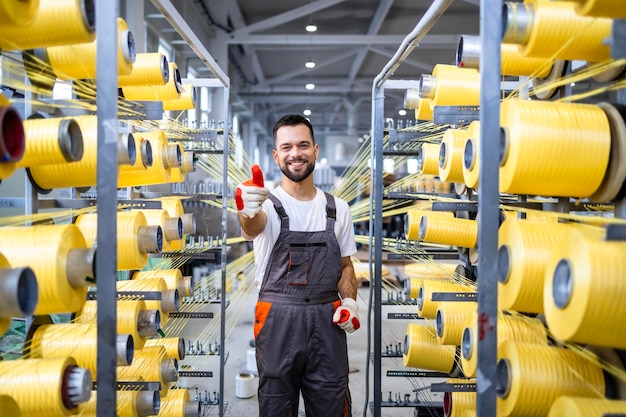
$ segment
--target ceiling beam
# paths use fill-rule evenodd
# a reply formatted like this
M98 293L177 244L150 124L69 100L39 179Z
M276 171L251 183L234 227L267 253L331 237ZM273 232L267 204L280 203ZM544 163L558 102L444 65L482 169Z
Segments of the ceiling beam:
M404 39L405 35L305 35L285 34L283 35L252 35L232 36L226 41L230 44L253 45L357 45L383 44L390 45L399 45ZM428 47L456 47L458 40L458 35L427 35L420 41L419 46L423 48Z
M318 11L335 5L343 2L346 0L317 0L300 7L288 11L256 23L252 24L237 30L232 34L235 36L249 35L250 33L270 29L301 17L310 15Z

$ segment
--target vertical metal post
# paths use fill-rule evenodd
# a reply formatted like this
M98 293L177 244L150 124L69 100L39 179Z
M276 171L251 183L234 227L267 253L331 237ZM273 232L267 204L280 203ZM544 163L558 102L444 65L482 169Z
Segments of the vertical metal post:
M220 307L220 371L219 390L220 394L219 411L219 416L223 417L225 409L224 389L225 379L224 373L226 356L225 343L226 339L225 335L226 307L226 277L227 255L227 248L226 244L227 238L227 218L228 212L227 208L228 188L228 170L229 148L229 96L229 87L225 86L222 90L224 95L223 100L223 106L224 121L223 136L224 140L223 149L223 166L224 172L222 178L223 182L222 187L222 236L221 255L222 277L222 291Z
M370 217L370 237L373 223L374 238L373 243L374 250L374 361L373 416L381 417L382 387L381 357L382 343L382 257L382 210L383 188L383 147L384 125L384 88L375 86L373 91L372 136L372 183L370 197L374 202L374 215Z
M480 120L480 159L479 164L480 176L479 180L478 243L479 250L478 271L478 332L477 409L476 415L483 417L496 417L496 369L497 347L497 265L499 202L499 152L501 45L502 0L480 0L480 33L481 37L480 78L481 87L479 116Z
M119 2L115 0L96 0L97 62L96 98L98 123L97 184L97 252L96 256L98 341L97 350L97 371L98 379L97 390L98 398L96 412L98 417L116 416L116 363L115 346L117 329L116 300L117 245L116 236L117 183L117 91L118 87L117 72L110 70L117 68L117 25L116 20L119 14Z

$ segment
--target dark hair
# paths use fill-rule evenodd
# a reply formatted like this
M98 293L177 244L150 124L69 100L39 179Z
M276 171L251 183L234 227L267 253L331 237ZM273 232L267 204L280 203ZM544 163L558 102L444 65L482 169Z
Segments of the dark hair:
M314 144L315 144L315 140L313 127L309 120L305 117L301 115L297 114L288 114L281 117L275 124L273 128L273 137L275 142L278 129L284 126L294 126L298 125L303 124L307 126L309 130Z

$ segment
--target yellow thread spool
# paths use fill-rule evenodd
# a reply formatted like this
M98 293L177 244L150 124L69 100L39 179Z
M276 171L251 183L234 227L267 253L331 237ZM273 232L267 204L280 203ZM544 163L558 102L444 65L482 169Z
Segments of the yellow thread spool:
M420 96L423 98L430 98L430 107L432 111L437 106L471 106L478 105L480 98L480 77L478 71L474 69L459 68L454 65L439 64L434 67L432 75L424 74L420 77Z
M439 175L439 162L440 144L436 143L423 143L417 155L419 170L420 174L425 175Z
M133 64L131 73L127 75L119 75L118 82L119 87L140 86L150 86L165 85L168 81L170 77L168 60L163 54L159 52L153 53L138 53Z
M626 18L626 11L624 7L623 1L619 2L615 2L614 0L569 0L575 2L576 4L575 10L579 15L593 17L603 17L617 19L622 19Z
M150 310L158 310L161 318L161 325L164 327L168 320L170 312L178 311L180 303L178 290L169 290L164 280L160 278L145 278L147 279L134 280L117 281L116 286L118 291L123 292L161 292L161 300L145 300L146 308Z
M477 307L476 302L439 302L436 313L436 321L437 339L440 344L449 345L461 345L463 333L465 329L465 322L469 313L476 311Z
M618 241L601 241L596 237L584 236L579 234L568 238L563 238L551 253L545 270L544 297L545 314L548 326L557 339L609 347L626 348L626 343L624 339L626 308L621 300L626 296L626 260L624 256L626 243Z
M22 50L46 47L56 45L64 45L87 42L95 40L95 5L93 0L56 0L54 1L39 1L39 8L29 25L17 28L10 25L0 25L0 48L11 50ZM63 30L59 30L59 23L63 23ZM23 1L12 1L12 3L27 3ZM8 3L3 0L3 4ZM15 34L18 29L19 34Z
M447 417L464 417L468 413L475 413L476 409L476 392L456 391L444 392L443 409L444 415ZM451 378L445 381L448 384L463 383L471 382L467 380L456 378Z
M155 415L159 414L159 406L160 396L158 392L154 391L141 391L129 389L116 391L116 417L142 417L148 415ZM93 391L90 399L87 403L79 405L76 414L82 417L91 416L96 416L97 398L97 392Z
M611 19L580 16L575 11L576 6L573 2L561 1L528 0L523 4L505 3L505 29L502 42L518 44L524 56L562 60L586 60L592 62L599 62L611 59L610 46L604 41L611 36Z
M409 209L406 216L407 218L405 235L408 240L419 240L419 230L420 224L422 217L427 216L434 216L453 217L453 212L445 212L416 209Z
M501 140L500 191L504 193L551 196L585 197L591 195L600 186L608 164L611 140L610 129L607 116L601 108L596 105L519 100L505 100L501 107Z
M442 181L451 182L463 182L463 163L465 142L469 133L466 129L457 129L449 128L444 133L440 147L439 160L439 176Z
M162 383L160 392L161 396L167 395L169 388L169 384L176 381L178 377L176 369L173 360L167 357L164 346L155 346L147 347L145 346L136 352L133 362L130 366L117 368L117 378L121 381L153 381Z
M70 313L78 311L84 305L88 284L87 278L93 278L93 265L88 264L87 260L80 261L81 255L87 255L90 251L80 231L75 225L41 225L29 227L6 227L0 228L0 251L13 267L29 266L35 274L39 290L39 300L34 312L35 315L62 313Z
M161 327L160 322L160 314L154 310L147 310L145 301L141 300L118 300L116 304L117 312L117 334L129 334L133 337L135 349L139 350L143 348L147 337L158 335L157 330ZM88 323L95 324L97 316L97 301L86 301L82 309L77 314L76 321L80 323Z
M472 248L476 245L478 232L478 223L474 220L441 216L433 216L429 214L422 216L420 221L419 234L419 240L434 243L468 248Z
M194 109L196 104L196 91L194 86L190 84L182 84L182 90L178 99L167 100L163 101L163 109L166 111L180 111L185 110Z
M6 27L27 26L33 23L39 8L39 0L6 0L0 3L0 25Z
M183 221L183 232L186 234L195 234L195 220L192 214L186 214L185 215L181 197L168 197L161 199L162 208L168 211L169 215L172 217L180 217ZM184 249L185 243L185 235L182 240L171 242L171 250L180 250Z
M436 340L436 333L435 329L429 326L414 324L409 324L407 327L404 343L403 362L405 367L409 367L422 369L426 369L448 373L452 371L455 365L455 355L456 347L449 345L441 345Z
M181 143L175 144L179 149L181 156L181 163L180 167L171 167L170 174L170 182L174 183L177 182L184 182L185 178L185 174L188 172L195 172L196 166L196 158L194 152L185 152L183 147Z
M168 146L167 139L164 131L158 129L157 131L145 132L141 135L144 139L150 141L152 150L153 160L153 164L144 170L138 171L134 170L128 171L120 171L118 179L118 187L126 187L146 185L162 184L170 182L170 177L171 165L166 165L169 161Z
M156 226L160 226L163 232L163 245L162 250L165 251L170 250L172 242L183 238L183 227L181 217L170 217L167 211L163 209L144 209L140 210L144 215L148 225Z
M199 409L199 403L194 403L190 402L190 395L188 389L181 388L183 389L171 389L161 401L161 412L163 416L172 417L184 417L189 414L189 411L192 411L191 415L195 415L194 410L190 409L193 405L197 404L196 409Z
M22 417L22 414L16 401L11 397L7 395L0 395L0 409L4 411L8 416L15 417Z
M419 290L422 284L422 279L448 279L455 274L456 265L444 264L433 262L417 262L415 263L404 265L404 275L410 276L404 280L404 291L408 298L417 298L419 295Z
M433 121L433 107L430 99L420 98L418 106L415 112L415 116L416 120L421 121Z
M37 328L32 337L29 351L32 358L39 358L50 359L71 356L76 360L78 366L89 370L93 378L97 379L97 325L88 323L58 323L60 324L42 325ZM129 335L119 335L116 347L118 359L118 365L128 365L132 360L133 342Z
M62 46L46 47L46 55L50 64L58 78L65 80L88 79L96 78L96 59L97 53L96 48L97 42L95 39L93 42ZM135 49L134 40L132 34L128 29L128 25L123 18L117 17L117 24L118 74L123 75L131 74L133 62L135 58Z
M117 213L117 266L119 270L131 269L142 269L146 266L148 259L148 253L160 253L162 246L162 231L159 226L148 226L146 219L141 211L133 210L131 211L123 211ZM75 223L82 233L89 245L93 245L96 243L97 223L97 213L89 213L78 216Z
M183 277L180 269L159 269L161 270L138 271L133 274L131 279L161 278L165 280L168 289L177 289L181 297L186 297L191 296L191 276L187 276Z
M463 181L467 187L477 189L479 181L479 162L480 140L480 121L473 121L468 128L468 133L463 146L463 154L462 173Z
M498 361L496 369L497 387L497 411L499 416L506 417L524 417L545 416L555 400L559 397L568 395L594 398L603 397L605 389L604 379L601 367L572 351L562 348L508 341L501 344L498 349Z
M545 273L551 249L559 242L563 235L571 232L576 226L568 224L519 219L512 217L504 220L498 230L500 246L498 252L498 286L498 300L500 308L530 313L543 313L543 293Z
M42 165L59 164L78 161L83 157L83 136L79 125L76 120L69 118L61 118L45 119L30 119L23 122L25 137L25 147L24 154L20 161L17 163L17 167L29 167Z
M163 101L179 99L182 91L181 77L176 63L170 61L169 66L169 80L165 85L145 86L131 86L122 88L123 94L125 99L133 101Z
M626 414L626 402L617 400L578 397L562 396L555 400L550 409L548 417L602 417L608 414Z
M498 346L508 340L514 340L519 342L536 344L547 346L548 342L546 329L542 322L538 319L519 315L510 315L499 312L498 317L498 331L497 342ZM477 369L477 339L478 335L477 330L477 323L478 315L476 311L472 311L466 318L461 345L461 365L464 375L468 377L476 377Z
M64 417L72 415L76 407L73 401L80 403L86 401L81 391L67 398L70 384L69 378L71 372L76 376L80 375L80 381L91 385L91 378L88 372L84 373L82 368L77 368L74 359L70 357L56 359L19 359L8 361L0 361L0 396L10 396L17 404L23 417L36 417L40 416L53 417ZM3 413L8 410L2 408Z
M436 279L423 279L418 291L417 306L420 317L428 319L435 319L439 302L432 300L432 294L438 292L473 292L476 290L469 285L461 284L451 279Z
M144 347L159 346L163 346L166 352L166 356L181 361L185 356L185 342L183 338L179 337L169 337L171 338L166 338L148 339L145 344Z

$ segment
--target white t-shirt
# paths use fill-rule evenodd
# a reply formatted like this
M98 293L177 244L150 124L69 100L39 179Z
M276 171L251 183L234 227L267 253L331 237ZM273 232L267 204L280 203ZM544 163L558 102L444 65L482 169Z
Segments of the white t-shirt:
M289 219L290 231L320 231L325 229L327 220L326 205L327 201L324 192L318 188L315 198L309 201L301 201L294 198L287 193L280 186L270 191L281 201ZM264 203L262 208L267 216L267 224L263 232L253 239L256 270L255 277L256 287L260 288L272 250L280 232L281 221L277 214L272 201L268 199ZM342 257L351 256L356 253L356 246L351 212L346 201L335 197L336 213L335 232Z

